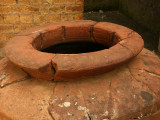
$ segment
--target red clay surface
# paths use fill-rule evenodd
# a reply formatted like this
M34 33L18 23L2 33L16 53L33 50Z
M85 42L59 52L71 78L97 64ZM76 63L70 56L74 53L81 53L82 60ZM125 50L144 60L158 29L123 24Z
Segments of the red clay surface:
M111 71L100 75L83 78L76 79L76 81L68 82L39 81L33 78L27 78L27 74L21 69L15 65L9 62L6 58L0 61L0 120L76 120L74 119L83 120L159 120L160 118L160 59L153 53L145 49L143 49L141 53L131 60Z
M18 66L35 78L45 80L50 80L54 79L55 81L71 79L76 78L83 76L90 76L98 74L104 73L122 64L139 54L143 48L144 43L140 35L128 28L116 24L104 22L97 22L84 20L82 21L59 22L38 27L32 28L19 34L10 40L6 46L5 49L6 56L10 61ZM100 43L110 47L111 48L95 52L78 54L69 54L71 55L46 53L39 51L53 45L60 43L71 42L76 41L80 41L80 40Z

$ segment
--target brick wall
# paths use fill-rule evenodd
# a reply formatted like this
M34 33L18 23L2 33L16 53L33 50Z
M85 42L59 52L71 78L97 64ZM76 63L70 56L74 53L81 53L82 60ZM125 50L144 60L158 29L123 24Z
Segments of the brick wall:
M13 36L21 31L34 26L41 25L46 23L50 23L55 21L59 21L76 20L83 19L83 0L0 0L0 48L4 47L5 43Z

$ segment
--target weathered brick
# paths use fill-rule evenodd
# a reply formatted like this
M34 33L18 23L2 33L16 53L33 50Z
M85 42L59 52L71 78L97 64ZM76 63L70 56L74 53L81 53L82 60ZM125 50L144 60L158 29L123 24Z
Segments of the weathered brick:
M9 24L0 24L0 33L9 33L14 32L13 25Z
M75 4L75 0L54 0L54 4Z
M4 33L0 33L0 40L6 40L6 34Z
M0 40L0 48L4 48L6 44L8 41L9 40Z
M46 4L42 4L40 7L40 13L43 14L48 14L49 12L50 5L47 3Z
M65 6L64 5L60 5L58 6L54 6L49 9L49 12L52 13L65 13Z
M12 10L14 10L12 12L16 14L38 14L39 12L39 6L34 6L26 5L28 6L24 5L16 5L18 6L13 6Z
M15 33L6 33L6 40L8 40L15 36L17 34Z
M33 20L34 18L34 23L36 23L40 24L45 23L45 19L44 15L34 15Z
M60 21L61 20L61 16L57 14L53 14L55 15L46 15L46 23L51 23L56 21Z
M0 15L0 23L3 23L4 17Z
M75 4L75 0L66 0L65 3L68 4Z
M61 21L67 21L74 20L75 19L75 15L73 14L62 14L61 17Z
M0 5L12 5L16 4L16 0L0 0Z
M15 24L14 27L15 29L15 33L18 33L26 29L30 28L34 26L36 26L36 24Z
M18 0L18 4L31 4L31 0Z
M0 6L0 14L10 14L11 12L11 7L9 6Z
M21 31L31 27L35 26L35 24L41 25L41 24L54 22L55 21L66 21L78 19L83 19L82 14L83 6L79 4L83 4L83 0L0 0L0 31L1 37L0 39L4 39L4 34L5 36L6 34L5 39L9 39L15 35L15 33L21 32ZM3 38L2 36L3 33ZM67 4L67 8L66 6ZM67 14L66 12L67 10Z
M52 4L53 2L53 0L32 0L32 4L34 5L41 4Z
M5 15L4 18L4 23L19 23L19 16L17 15Z
M76 0L76 4L83 4L84 2L84 0Z
M20 23L33 23L33 19L32 15L20 15Z
M65 0L54 0L54 4L65 4Z
M69 13L76 13L84 11L83 10L83 6L81 5L67 5L66 8L66 12Z
M75 19L78 20L83 20L83 13L78 13L80 14L75 14Z

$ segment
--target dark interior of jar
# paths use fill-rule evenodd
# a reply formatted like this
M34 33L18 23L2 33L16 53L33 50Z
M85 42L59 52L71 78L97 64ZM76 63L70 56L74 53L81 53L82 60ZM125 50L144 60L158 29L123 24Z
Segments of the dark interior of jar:
M113 46L119 42L119 37L115 35L115 32L111 32L106 30L100 29L95 29L92 32L91 36L82 36L86 34L86 31L83 31L79 30L79 27L77 27L77 31L75 33L79 32L81 35L74 34L74 33L72 30L73 34L71 35L68 33L66 34L65 32L64 37L60 36L57 37L61 37L55 39L54 36L56 34L52 34L52 32L43 33L42 35L37 37L33 42L32 44L34 48L43 52L49 53L64 54L76 54L85 53L94 52L102 50L107 49ZM65 36L68 35L69 34L69 38ZM54 38L52 41L52 37ZM95 42L92 41L94 40ZM67 27L66 29L68 29ZM59 34L58 32L57 34ZM44 35L44 39L43 37ZM65 37L65 41L64 39Z
M93 52L101 50L108 49L109 47L103 45L98 43L89 42L85 41L81 42L73 42L63 43L51 46L45 49L44 49L40 51L50 53L65 54L73 54L86 53Z

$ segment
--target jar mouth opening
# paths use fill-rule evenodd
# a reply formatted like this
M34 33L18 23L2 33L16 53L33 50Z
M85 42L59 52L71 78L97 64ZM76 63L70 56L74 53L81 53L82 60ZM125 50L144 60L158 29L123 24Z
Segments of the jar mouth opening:
M36 32L32 32L29 36L33 37L34 38L32 42L31 43L33 47L34 48L39 51L47 53L64 54L77 54L84 53L97 52L103 50L108 49L114 46L121 41L121 37L112 30L108 30L103 28L95 28L94 29L95 25L87 25L83 24L79 25L72 25L70 26L70 23L68 26L56 25L55 26L57 27L53 28L50 28L54 30L46 29L44 29L36 34Z
M97 43L84 41L76 41L78 42L74 42L62 43L51 46L40 51L49 53L62 54L78 54L85 53L96 52L102 50L109 49L109 47L108 46Z
M144 43L142 38L137 33L132 30L122 26L111 23L103 22L98 23L93 21L88 21L84 20L82 21L73 21L53 23L48 25L40 26L25 31L20 33L9 41L5 48L5 52L7 57L10 61L18 66L35 78L49 80L59 80L79 78L80 77L97 75L111 70L131 59L137 55L143 49Z

